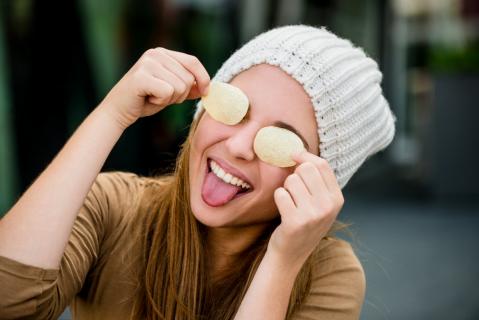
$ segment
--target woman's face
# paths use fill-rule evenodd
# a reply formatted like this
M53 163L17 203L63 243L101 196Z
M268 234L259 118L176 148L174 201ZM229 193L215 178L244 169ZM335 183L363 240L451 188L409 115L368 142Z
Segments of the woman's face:
M193 138L189 164L190 174L190 200L193 213L200 222L209 227L239 227L263 225L276 217L278 213L273 196L274 190L281 186L288 175L294 172L295 167L283 168L276 167L261 161L254 152L253 144L256 133L263 127L273 125L280 126L275 122L283 122L295 128L309 146L308 151L318 155L317 127L311 102L301 85L279 68L265 64L252 67L238 75L229 83L239 88L247 95L250 105L248 114L239 124L231 126L216 121L205 112L201 118ZM215 197L210 190L220 190L221 186L215 179L215 188L207 188L207 175L213 175L210 168L210 158L216 161L226 172L234 170L242 173L252 187L251 191L237 196L222 205L212 204L208 197Z

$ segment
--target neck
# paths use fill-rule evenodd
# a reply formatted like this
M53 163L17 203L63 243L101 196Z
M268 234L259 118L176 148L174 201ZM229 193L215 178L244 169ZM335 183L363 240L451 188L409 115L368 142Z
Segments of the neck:
M267 227L267 223L262 225L258 225L245 227L228 227L208 228L207 237L207 244L209 255L211 272L214 280L223 270L227 270L232 263L235 263L236 259L240 254L254 243Z

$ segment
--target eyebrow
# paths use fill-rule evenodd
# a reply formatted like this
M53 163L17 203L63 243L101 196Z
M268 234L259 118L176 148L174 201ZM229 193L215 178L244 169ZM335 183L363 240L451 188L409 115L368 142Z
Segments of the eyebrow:
M300 138L308 150L310 149L309 144L307 143L305 138L292 126L284 122L280 121L277 121L272 124L275 126L289 130L293 132L300 137Z

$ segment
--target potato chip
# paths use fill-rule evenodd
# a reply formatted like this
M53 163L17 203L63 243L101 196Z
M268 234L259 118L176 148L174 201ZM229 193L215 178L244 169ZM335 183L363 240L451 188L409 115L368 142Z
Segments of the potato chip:
M288 167L293 166L297 163L291 157L295 152L299 152L305 149L304 145L299 136L289 130L273 126L269 126L260 129L255 136L254 145L254 151L261 160L272 165L280 167Z
M229 84L215 81L211 81L209 87L208 94L202 97L201 100L202 105L213 119L228 125L234 125L239 123L244 117L248 111L249 103L247 96L238 88Z

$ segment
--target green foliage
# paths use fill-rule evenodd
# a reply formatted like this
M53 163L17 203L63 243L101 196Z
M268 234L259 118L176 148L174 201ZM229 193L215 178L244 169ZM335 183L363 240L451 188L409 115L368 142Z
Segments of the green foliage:
M437 47L431 50L429 62L430 69L437 72L454 73L475 73L479 72L479 41L462 48Z

